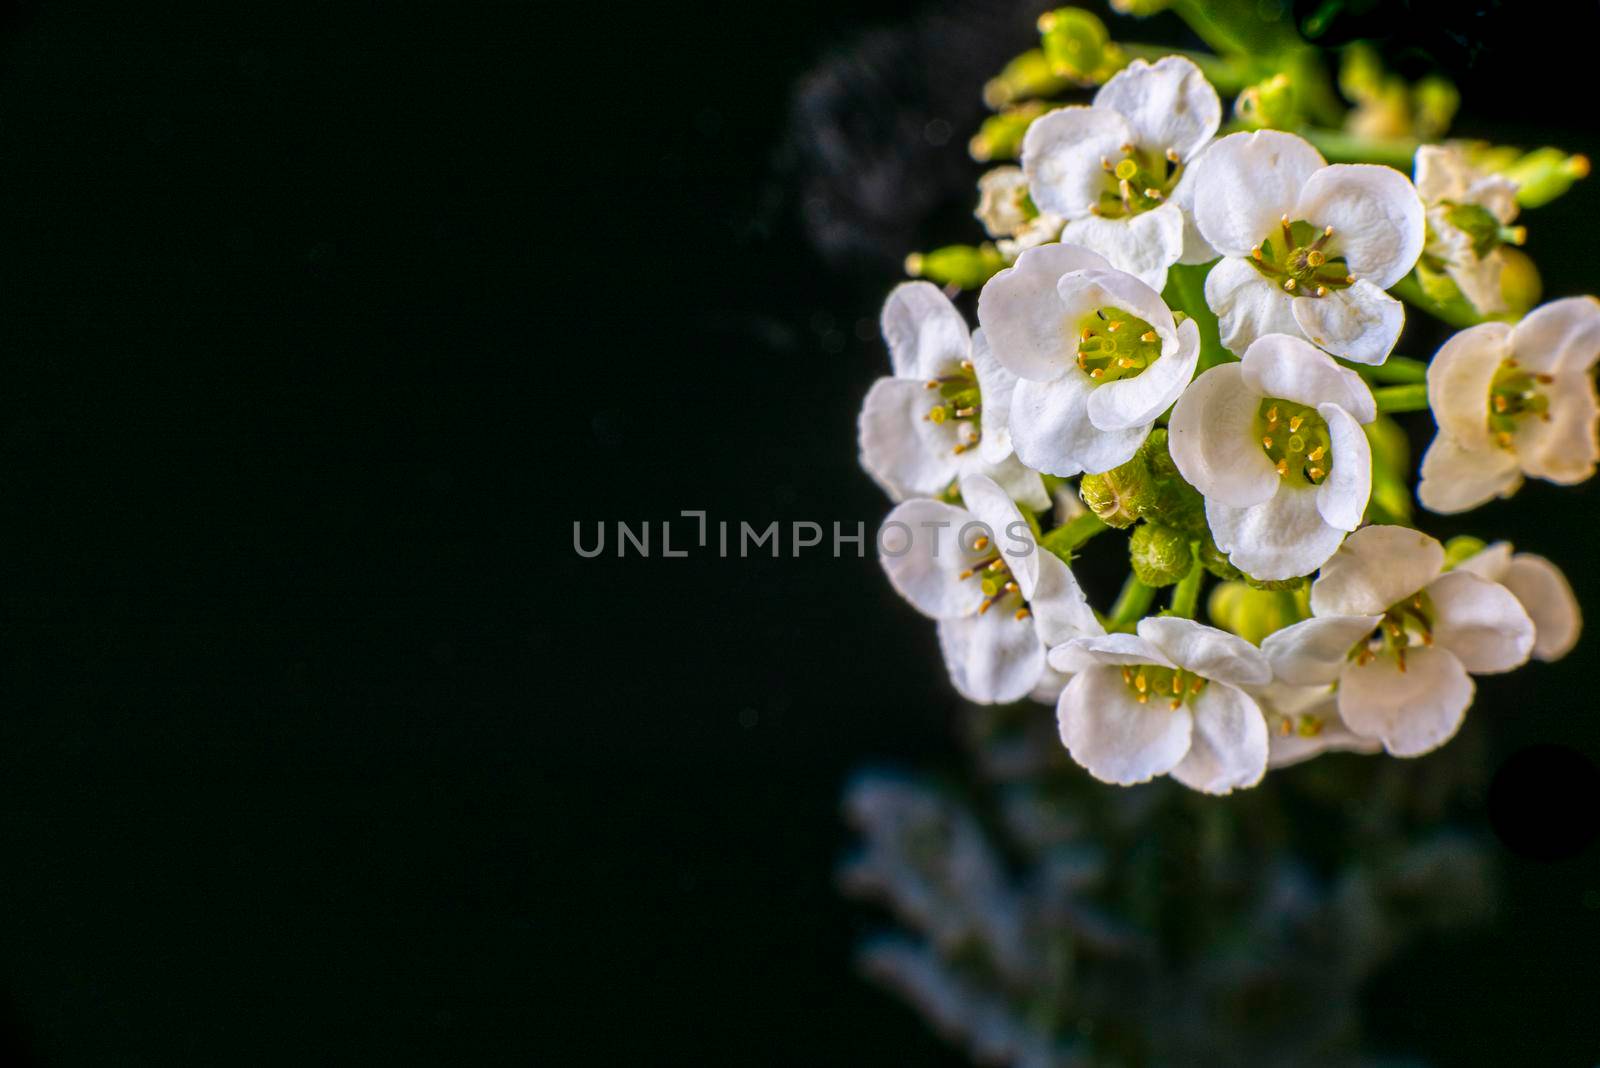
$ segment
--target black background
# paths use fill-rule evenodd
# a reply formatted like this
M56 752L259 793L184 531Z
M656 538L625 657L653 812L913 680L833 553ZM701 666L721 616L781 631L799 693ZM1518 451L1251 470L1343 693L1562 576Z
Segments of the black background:
M661 521L700 507L715 520L875 523L887 506L855 465L853 422L861 394L885 365L874 317L904 252L966 234L967 186L853 258L819 258L804 229L808 151L789 126L796 79L873 27L906 25L929 6L809 2L551 9L523 3L38 4L6 12L0 88L0 626L0 1062L70 1065L227 1063L956 1064L912 1015L850 971L850 942L878 918L837 900L830 870L848 844L836 800L852 769L871 761L959 770L950 692L930 629L896 600L871 559L575 559L572 522ZM1368 1020L1383 1049L1449 1063L1591 1064L1600 1048L1593 1017L1600 879L1594 849L1555 863L1501 851L1505 901L1497 924L1422 945L1378 977ZM1563 95L1554 78L1591 67L1592 19L1563 4L1370 11L1338 32L1388 32L1403 64L1443 63L1464 82L1473 131L1600 152L1587 94ZM1567 662L1483 682L1474 716L1495 717L1494 761L1539 742L1600 754L1590 637ZM1566 565L1585 604L1600 604L1593 491L1534 486L1511 503L1429 529L1503 534ZM1554 296L1599 289L1593 185L1527 219ZM1546 774L1559 760L1506 781L1495 826L1511 843L1552 829L1581 845L1596 798ZM899 144L912 176L958 155L970 113L950 113L951 145ZM1005 17L974 69L1028 44L1027 18ZM1401 347L1422 355L1437 338L1418 331Z

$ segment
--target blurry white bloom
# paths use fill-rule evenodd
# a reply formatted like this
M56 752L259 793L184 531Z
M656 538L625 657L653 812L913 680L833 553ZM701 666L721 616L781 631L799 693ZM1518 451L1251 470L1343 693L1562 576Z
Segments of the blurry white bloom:
M1382 750L1382 742L1355 734L1345 724L1337 710L1336 688L1330 685L1296 686L1275 680L1264 687L1254 688L1250 691L1262 709L1268 726L1269 740L1268 768L1279 768L1301 763L1325 752L1347 751L1371 754Z
M1535 634L1532 656L1543 661L1552 662L1565 656L1577 642L1582 625L1580 604L1563 572L1545 557L1530 553L1513 553L1510 543L1498 541L1457 565L1457 569L1470 572L1509 589L1522 605L1534 624Z
M1292 134L1269 130L1228 135L1214 143L1195 167L1194 217L1202 236L1224 256L1207 275L1205 291L1208 304L1219 317L1223 345L1238 354L1263 334L1282 333L1303 337L1334 354L1364 364L1383 364L1396 342L1405 319L1402 305L1384 291L1412 270L1424 245L1424 206L1409 179L1392 168L1374 165L1328 165L1309 143Z
M1050 651L1050 666L1072 676L1057 704L1061 738L1072 757L1100 781L1129 786L1168 773L1185 785L1205 793L1222 794L1258 783L1267 768L1268 736L1261 709L1243 687L1265 685L1271 671L1261 651L1235 635L1182 618L1151 617L1138 622L1137 635L1119 634L1075 639Z
M1027 697L1046 680L1046 648L1080 636L1104 633L1069 568L1052 553L1039 547L1016 504L995 481L980 475L967 475L959 482L965 508L923 498L900 503L885 520L879 536L880 561L894 588L919 611L938 621L940 644L953 685L965 697L978 703L1007 703Z
M1023 141L1021 161L1037 209L1066 219L1060 240L1085 246L1102 254L1116 268L1135 274L1158 292L1164 285L1168 267L1177 262L1200 263L1214 256L1187 219L1192 188L1192 163L1216 133L1221 117L1220 99L1198 68L1188 59L1170 55L1153 64L1138 59L1112 77L1097 93L1092 105L1054 109L1031 124Z
M1012 454L1009 414L1016 377L994 360L981 332L971 337L962 315L937 287L923 280L900 284L887 299L880 317L895 376L878 379L867 393L857 426L861 465L894 500L942 494L965 473L986 474L1031 508L1045 508L1051 503L1038 474L1023 467Z
M989 236L997 239L997 248L1008 263L1013 262L1023 250L1058 239L1065 221L1060 216L1049 213L1041 213L1032 205L1024 172L1017 166L1002 166L986 172L979 180L980 202L974 214L982 223Z
M1199 376L1176 404L1168 426L1171 455L1182 476L1205 496L1207 520L1216 544L1236 567L1262 580L1280 580L1309 573L1323 563L1362 519L1371 490L1371 453L1362 425L1377 417L1372 393L1360 376L1298 338L1275 333L1253 341L1240 362L1219 365Z
M1448 145L1424 145L1417 150L1414 170L1416 187L1426 207L1427 233L1424 257L1441 265L1466 298L1482 313L1489 314L1506 310L1501 283L1505 262L1502 244L1522 244L1524 228L1509 226L1517 214L1516 183L1502 176L1484 173L1473 167L1459 148Z
M1533 646L1534 625L1514 595L1505 587L1463 570L1443 572L1444 552L1440 543L1416 530L1395 526L1370 526L1355 532L1324 566L1310 593L1313 617L1268 636L1261 645L1277 681L1291 685L1337 687L1337 711L1346 726L1357 735L1380 740L1391 755L1411 758L1433 750L1455 734L1474 695L1470 674L1502 673L1525 663Z
M978 317L998 363L1019 377L1012 399L1009 432L1018 458L1031 469L1061 476L1106 471L1130 459L1144 441L1154 420L1176 400L1192 377L1199 355L1199 332L1192 319L1179 324L1157 293L1134 276L1111 269L1099 255L1072 244L1051 244L1029 250L987 282L979 297Z
M1479 324L1456 333L1436 354L1427 371L1428 398L1440 431L1422 460L1418 499L1434 512L1451 513L1471 509L1495 497L1514 494L1526 475L1569 486L1592 477L1600 451L1600 409L1591 372L1600 354L1600 302L1591 296L1557 300L1536 309L1514 327L1499 322Z

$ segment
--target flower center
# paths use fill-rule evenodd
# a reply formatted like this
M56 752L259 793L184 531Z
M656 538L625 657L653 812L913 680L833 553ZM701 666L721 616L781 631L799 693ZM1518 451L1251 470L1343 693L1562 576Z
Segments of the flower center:
M1406 671L1405 655L1407 649L1415 645L1431 646L1433 641L1434 609L1426 592L1420 591L1411 597L1389 607L1372 633L1354 645L1347 656L1361 666L1381 657L1390 656L1394 658L1400 671Z
M1159 336L1150 324L1115 307L1102 307L1079 323L1078 367L1098 383L1136 377L1160 357L1162 348Z
M1144 704L1153 698L1167 701L1171 709L1175 710L1205 690L1208 680L1184 669L1174 669L1151 665L1124 665L1121 670L1123 681L1138 703Z
M1448 202L1442 202L1445 221L1468 236L1472 243L1473 253L1480 259L1488 255L1503 244L1522 245L1526 238L1526 228L1521 226L1505 226L1487 209L1479 204Z
M1183 173L1184 165L1170 148L1164 156L1129 144L1121 146L1122 158L1115 161L1102 156L1101 165L1105 173L1105 187L1092 211L1097 215L1109 218L1120 218L1139 214L1159 206L1168 199Z
M1026 620L1032 612L1022 596L1019 585L1015 581L1004 558L996 553L960 573L958 577L962 582L976 577L985 597L977 611L981 615L986 613L995 605L1014 597L1016 606L1012 613L1016 621ZM990 547L990 539L980 535L974 542L973 548L979 552L983 552Z
M1314 408L1277 398L1265 398L1260 403L1256 419L1256 427L1264 451L1281 478L1295 485L1320 485L1326 477L1332 461L1330 436L1326 422Z
M951 422L957 426L957 442L953 448L954 454L961 454L976 446L981 437L981 427L978 420L981 410L981 397L973 363L969 360L963 360L950 373L927 381L924 387L930 391L937 391L939 401L924 415L924 419L938 425Z
M1291 221L1283 215L1279 230L1251 248L1251 261L1258 271L1286 291L1296 296L1322 297L1331 291L1346 288L1354 282L1343 257L1328 254L1327 246L1334 233L1332 225L1319 230L1306 220Z
M1488 426L1497 443L1506 449L1511 447L1514 433L1520 421L1532 416L1549 422L1549 397L1537 387L1553 382L1553 377L1547 374L1536 374L1523 369L1514 358L1508 358L1501 363L1491 382Z
M1325 718L1319 714L1309 713L1286 715L1272 711L1267 714L1269 729L1276 729L1280 735L1286 737L1294 735L1304 738L1312 738L1321 735L1326 723Z

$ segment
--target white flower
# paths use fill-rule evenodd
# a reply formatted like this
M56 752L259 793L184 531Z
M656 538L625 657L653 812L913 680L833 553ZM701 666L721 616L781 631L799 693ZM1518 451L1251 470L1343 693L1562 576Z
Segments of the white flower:
M1527 475L1568 486L1590 478L1600 457L1600 410L1591 371L1600 355L1600 302L1591 296L1558 300L1539 307L1514 327L1498 322L1480 324L1456 333L1436 354L1427 370L1428 398L1440 431L1422 460L1418 497L1423 505L1439 513L1465 512L1497 496L1511 496Z
M1268 768L1286 767L1306 761L1325 752L1347 751L1370 754L1381 751L1383 743L1356 734L1347 727L1338 713L1335 687L1329 685L1299 686L1273 680L1268 686L1250 689L1264 713L1269 733Z
M965 508L925 499L905 501L890 513L879 532L880 561L895 589L919 611L937 621L940 644L953 685L965 697L978 703L1006 703L1022 699L1049 682L1045 649L1082 635L1104 633L1069 568L1053 554L1039 547L1018 507L994 481L981 475L965 475L959 483Z
M1016 378L995 360L982 334L970 335L962 315L937 287L923 280L900 284L885 301L881 321L895 376L878 379L867 393L857 425L861 465L894 500L942 494L965 473L987 474L1032 509L1046 508L1051 503L1038 474L1023 467L1012 454L1009 414Z
M1530 553L1513 553L1510 543L1499 542L1490 545L1457 565L1458 570L1467 571L1504 586L1516 597L1533 622L1536 631L1531 655L1543 661L1552 662L1563 657L1574 647L1581 632L1582 621L1579 603L1564 573L1545 557Z
M1414 170L1416 187L1426 207L1427 235L1423 261L1443 269L1478 311L1488 314L1506 310L1501 284L1505 261L1502 244L1523 242L1523 228L1509 226L1518 213L1515 182L1502 176L1487 174L1473 167L1459 148L1447 145L1424 145L1417 150Z
M1202 236L1224 256L1206 276L1206 300L1219 319L1223 344L1237 354L1260 336L1277 332L1304 337L1335 355L1366 364L1382 364L1393 348L1405 319L1402 305L1384 291L1411 271L1424 245L1424 208L1410 180L1392 168L1374 165L1328 165L1309 143L1291 134L1271 130L1230 135L1215 142L1195 168L1194 217Z
M1236 567L1262 580L1279 580L1310 573L1325 561L1362 519L1371 490L1371 454L1362 425L1376 418L1375 400L1361 377L1297 337L1274 334L1253 341L1240 362L1219 365L1199 376L1176 404L1168 426L1171 455L1182 476L1205 496L1207 520L1216 544Z
M1151 616L1138 622L1137 633L1078 638L1050 651L1050 666L1072 675L1057 705L1061 737L1071 756L1099 780L1126 786L1168 773L1188 787L1220 795L1258 783L1268 766L1268 733L1260 708L1243 687L1265 685L1271 670L1261 652L1241 638L1187 619Z
M1191 60L1171 55L1153 64L1138 59L1116 74L1097 92L1092 105L1056 108L1032 123L1023 140L1021 162L1037 209L1067 219L1060 240L1089 247L1105 256L1115 268L1135 274L1159 292L1172 263L1202 263L1215 256L1188 220L1193 162L1215 134L1222 115L1218 95Z
M979 296L978 317L998 362L1019 377L1012 399L1009 431L1018 458L1029 468L1058 476L1104 472L1130 459L1145 439L1154 420L1176 400L1191 379L1199 354L1199 331L1192 319L1179 324L1157 293L1134 276L1111 269L1099 255L1071 244L1052 244L1030 249L988 281Z
M1506 588L1462 569L1442 573L1444 553L1440 543L1416 530L1395 526L1371 526L1355 532L1324 566L1310 593L1313 617L1268 636L1261 645L1277 680L1291 685L1337 687L1337 710L1345 725L1358 736L1378 739L1393 756L1416 757L1438 747L1456 733L1475 694L1470 674L1503 673L1526 662L1534 642L1534 625L1514 595Z
M982 223L989 236L997 239L997 248L1006 262L1013 262L1023 250L1058 239L1065 221L1060 216L1049 213L1041 213L1031 206L1025 174L1019 166L1002 166L986 172L979 180L980 202L974 214Z

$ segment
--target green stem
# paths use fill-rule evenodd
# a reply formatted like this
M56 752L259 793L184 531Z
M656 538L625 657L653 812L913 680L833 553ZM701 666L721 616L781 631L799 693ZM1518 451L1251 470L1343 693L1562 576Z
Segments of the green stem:
M1071 563L1076 551L1096 535L1110 528L1093 512L1085 512L1040 538L1041 545L1067 563Z
M1107 627L1108 631L1131 630L1134 623L1145 615L1153 601L1157 589L1140 582L1135 575L1130 575L1112 608L1108 616Z
M1428 402L1427 387L1424 382L1383 387L1373 391L1379 413L1394 413L1426 410L1429 406Z
M1205 570L1196 559L1192 564L1190 570L1175 586L1168 611L1169 615L1193 620L1198 608L1199 594Z
M1409 384L1425 382L1428 366L1427 362L1403 356L1391 355L1383 364L1372 366L1358 365L1354 369L1370 382L1382 384Z
M1307 126L1297 131L1331 162L1361 162L1385 164L1410 173L1418 143L1414 140L1402 138L1371 138L1358 136L1341 130Z
M1429 296L1417 279L1416 275L1412 272L1389 289L1390 293L1404 302L1437 318L1449 325L1460 329L1486 321L1464 302L1444 304Z

